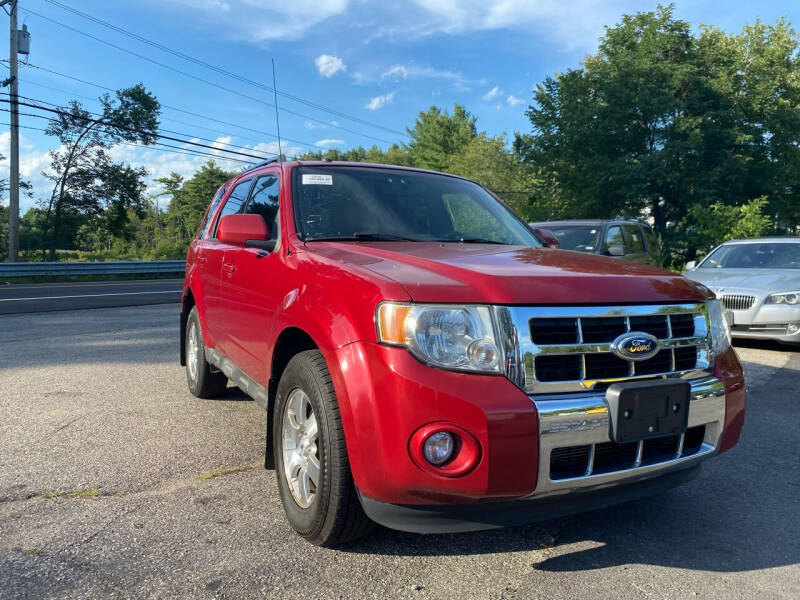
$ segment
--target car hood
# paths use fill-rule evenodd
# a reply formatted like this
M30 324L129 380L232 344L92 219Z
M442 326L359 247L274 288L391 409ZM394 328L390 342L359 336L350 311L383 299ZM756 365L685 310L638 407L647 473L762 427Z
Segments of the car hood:
M788 291L800 291L800 271L792 269L775 269L769 270L751 269L702 268L686 272L686 277L695 281L702 283L716 292L728 289L732 291L739 290L752 290L758 293L765 294Z
M700 301L712 296L705 287L674 273L641 264L583 253L550 249L484 244L432 243L366 243L314 242L306 246L307 250L346 265L356 265L397 282L405 288L412 300L420 302L511 304L602 304Z

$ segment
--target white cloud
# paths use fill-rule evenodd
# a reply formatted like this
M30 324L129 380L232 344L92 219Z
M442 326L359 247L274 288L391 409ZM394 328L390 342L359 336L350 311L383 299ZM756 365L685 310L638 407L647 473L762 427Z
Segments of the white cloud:
M274 2L267 2L263 0L150 0L161 11L167 4L186 11L187 19L205 21L204 25L222 37L257 43L273 40L293 40L302 38L313 27L333 17L345 13L350 4L350 0L296 0L290 3Z
M512 107L524 103L524 100L513 95L509 95L506 99L507 104Z
M557 43L563 50L594 49L597 40L603 33L603 26L617 22L621 14L642 10L642 0L572 0L568 2L549 0L414 0L410 2L383 3L347 0L297 0L291 3L269 3L264 0L144 0L162 12L166 5L183 12L186 24L198 24L217 36L257 43L273 40L301 40L315 27L321 35L358 29L366 33L357 41L365 45L376 39L387 38L405 43L435 34L460 35L478 31L499 30L534 31Z
M408 68L403 65L396 65L385 71L382 75L381 73L380 79L390 78L397 79L407 79L409 74Z
M330 121L330 123L326 123L314 121L306 120L304 123L304 127L308 130L312 131L314 130L325 129L331 127L337 127L341 124L335 120Z
M502 94L502 90L497 86L495 86L492 88L481 97L487 101L491 101L501 94Z
M340 71L346 71L347 68L342 59L336 56L326 54L322 54L315 59L315 63L317 67L319 74L326 78L330 78Z
M378 110L388 103L392 102L394 95L394 91L383 95L376 96L371 99L365 107L366 108L372 111Z
M424 65L413 63L397 64L381 72L358 71L351 75L356 84L371 84L389 79L395 81L421 79L436 79L450 82L458 91L468 91L472 85L485 85L486 81L482 79L470 79L459 72L445 69L438 69L429 65Z
M420 36L438 33L461 34L477 31L508 29L524 30L533 27L541 31L567 49L595 46L597 38L603 33L602 26L614 23L622 13L641 9L641 2L630 0L572 0L568 2L558 2L551 0L412 0L428 18L427 22L417 19L406 24L409 34L416 31Z
M342 146L346 143L341 139L323 139L315 142L315 146L322 148L330 148L336 146Z

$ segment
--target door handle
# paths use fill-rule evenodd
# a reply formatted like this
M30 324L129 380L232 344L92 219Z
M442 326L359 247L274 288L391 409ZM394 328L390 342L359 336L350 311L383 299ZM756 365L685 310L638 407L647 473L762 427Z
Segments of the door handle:
M202 264L205 264L207 260L208 259L204 256L198 256L197 259L198 262Z
M232 263L224 263L223 266L223 271L227 273L231 273L231 274L235 272L236 268Z

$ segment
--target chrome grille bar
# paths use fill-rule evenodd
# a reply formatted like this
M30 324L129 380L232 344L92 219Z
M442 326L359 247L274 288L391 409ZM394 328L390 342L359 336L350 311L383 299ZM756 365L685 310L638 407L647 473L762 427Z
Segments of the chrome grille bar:
M726 308L730 310L747 310L751 308L755 302L756 298L754 296L737 294L731 294L729 295L723 295L722 300Z
M507 345L505 351L506 372L509 378L528 393L560 393L591 390L600 385L622 380L661 377L676 377L693 378L710 374L712 363L709 340L709 325L704 303L680 303L667 305L495 307L496 320L507 336L513 336L515 343ZM600 373L623 369L623 364L610 358L593 360L591 371L586 359L591 355L604 354L611 356L611 339L605 340L603 335L621 331L631 332L633 317L637 327L652 328L659 333L659 351L668 351L668 355L644 368L645 362L626 361L624 372L613 377L596 378ZM545 337L551 331L556 332L549 339L575 340L574 343L536 343L533 338L532 323L534 319L552 320L563 319L568 323L539 325L545 327ZM555 380L540 381L536 374L537 360L541 356L555 357L544 366ZM696 361L692 368L684 353L678 370L677 349L696 348ZM588 342L586 319L593 319ZM566 362L551 362L561 355ZM689 333L694 334L686 337L672 337ZM637 372L636 364L644 366ZM573 355L575 363L568 359Z

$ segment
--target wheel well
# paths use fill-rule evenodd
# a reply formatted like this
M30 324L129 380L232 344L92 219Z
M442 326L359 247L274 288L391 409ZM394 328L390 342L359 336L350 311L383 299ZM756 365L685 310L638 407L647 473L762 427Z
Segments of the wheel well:
M185 366L186 362L186 352L185 348L186 326L189 313L196 302L190 289L185 292L185 293L182 299L180 318L180 362L181 366Z
M293 356L307 350L318 349L317 343L304 331L298 328L290 327L281 332L275 343L272 359L272 365L268 388L268 399L266 421L266 439L265 468L273 469L275 465L274 458L272 436L275 400L278 383L284 371Z

